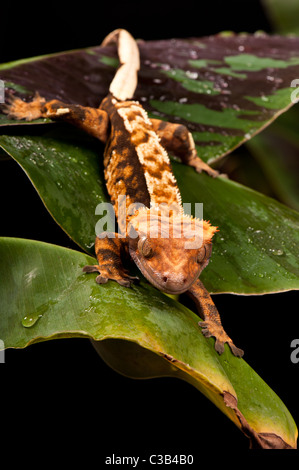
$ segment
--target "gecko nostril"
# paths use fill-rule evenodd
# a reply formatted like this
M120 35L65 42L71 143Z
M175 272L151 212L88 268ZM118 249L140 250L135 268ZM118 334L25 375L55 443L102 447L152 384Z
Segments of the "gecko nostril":
M166 283L168 279L167 276L165 276L162 278L164 283Z

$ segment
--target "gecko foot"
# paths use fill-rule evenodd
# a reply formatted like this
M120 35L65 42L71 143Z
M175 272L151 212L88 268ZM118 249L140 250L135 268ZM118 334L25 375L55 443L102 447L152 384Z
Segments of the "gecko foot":
M44 98L43 98L36 92L34 97L31 102L26 102L19 98L11 95L6 101L6 103L3 107L3 111L11 118L18 120L24 119L30 121L42 117L42 112L41 110L46 101Z
M211 167L196 156L196 157L191 159L188 163L188 165L192 166L194 168L197 173L201 173L203 171L207 173L210 176L214 178L219 177L219 176L227 178L227 175L220 172L212 168Z
M88 265L83 267L83 272L90 273L94 272L98 272L99 274L96 279L97 284L104 284L108 282L108 280L114 280L119 284L125 287L131 287L134 281L139 281L139 277L129 275L125 270L121 269L121 270L114 268L108 267L104 267L100 268L100 266L96 265Z
M202 332L205 337L209 337L214 336L216 340L215 345L215 349L220 356L224 351L224 345L226 342L229 346L233 354L238 357L242 357L244 355L244 351L236 347L231 339L225 332L222 326L215 322L209 321L201 321L197 324L202 328Z

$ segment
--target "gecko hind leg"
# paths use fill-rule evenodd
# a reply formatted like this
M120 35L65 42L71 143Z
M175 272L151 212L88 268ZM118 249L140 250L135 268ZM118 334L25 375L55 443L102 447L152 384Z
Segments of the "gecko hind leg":
M43 117L42 109L46 102L44 98L40 96L38 92L36 92L32 101L30 102L26 102L19 98L11 95L6 99L6 103L3 105L3 109L4 113L8 115L8 117L13 119L20 120L24 119L28 121L34 120Z
M99 265L88 265L83 268L84 272L89 273L98 272L99 274L96 279L97 284L103 284L108 282L108 280L114 280L119 284L126 287L130 287L134 281L138 281L140 279L135 276L131 276L124 267L122 261L122 256L125 248L126 240L122 238L118 238L118 233L104 232L101 236L96 238L95 245L95 251Z
M3 110L11 119L31 121L40 118L49 118L58 121L58 120L67 122L81 129L96 138L105 143L107 141L109 129L109 119L108 115L105 111L98 108L87 107L83 106L64 103L58 100L47 101L36 92L32 101L26 102L17 97L11 96L7 98L6 103L3 107Z
M200 280L199 279L189 288L188 293L195 302L200 315L204 320L199 322L199 326L202 327L202 332L205 337L215 337L215 350L221 355L224 351L224 343L228 344L233 354L238 357L242 357L244 353L243 350L236 347L231 339L227 334L223 328L218 311L210 295Z
M185 125L162 121L158 119L150 119L154 129L160 139L161 144L167 151L171 152L181 160L185 164L194 168L199 174L203 171L213 177L222 176L226 175L221 174L216 170L212 168L198 156L192 134L189 131Z

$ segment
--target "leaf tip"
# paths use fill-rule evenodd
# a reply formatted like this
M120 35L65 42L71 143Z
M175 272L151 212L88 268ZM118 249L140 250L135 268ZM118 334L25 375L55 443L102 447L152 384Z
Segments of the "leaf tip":
M240 411L237 406L237 398L228 392L224 391L223 396L224 402L226 406L233 409L240 423L242 432L250 439L250 449L297 449L297 444L295 439L294 447L282 439L282 437L274 433L270 433L256 432L249 424L244 416Z

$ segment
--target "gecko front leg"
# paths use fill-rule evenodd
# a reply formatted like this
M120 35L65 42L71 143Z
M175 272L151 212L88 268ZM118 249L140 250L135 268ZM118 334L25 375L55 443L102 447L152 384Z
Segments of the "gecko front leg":
M96 282L100 284L107 283L109 279L115 281L119 284L126 287L130 287L133 281L139 279L138 277L130 276L128 272L123 266L122 259L125 253L127 243L125 238L119 238L117 233L103 232L100 237L96 237L95 246L95 252L97 257L98 265L84 266L83 271L87 273L98 272L99 274L96 279Z
M233 354L238 357L243 357L244 351L236 347L230 337L224 331L218 311L210 295L204 286L202 282L198 279L189 289L187 292L193 300L194 300L200 316L204 321L199 322L199 324L202 328L202 333L207 337L214 336L216 340L215 345L216 351L221 355L224 351L224 344L227 342Z

